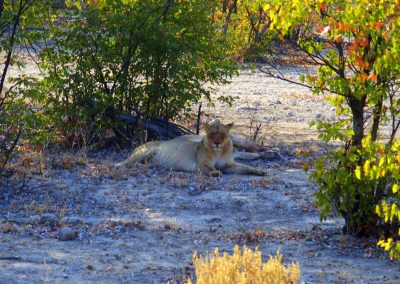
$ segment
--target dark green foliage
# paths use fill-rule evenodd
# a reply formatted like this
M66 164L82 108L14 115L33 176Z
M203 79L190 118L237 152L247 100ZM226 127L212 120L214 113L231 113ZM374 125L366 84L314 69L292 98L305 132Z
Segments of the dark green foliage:
M96 5L71 10L59 15L59 19L64 19L65 24L54 24L44 36L48 44L41 52L41 66L45 73L45 78L28 91L40 104L45 105L53 127L58 130L58 134L66 135L84 130L86 143L91 143L96 137L104 135L115 123L109 113L110 108L145 117L160 118L171 120L190 111L190 105L203 97L210 98L210 90L204 83L224 83L235 71L235 64L226 58L223 43L211 21L212 1L159 1L155 0L137 1L108 0Z
M319 158L315 163L311 178L320 186L316 195L317 206L321 208L321 219L325 218L334 210L345 219L347 232L363 236L373 234L391 236L385 244L385 249L392 249L397 246L396 250L400 252L399 235L399 221L392 216L398 216L400 200L397 189L399 161L393 158L398 155L398 137L400 105L399 88L399 16L400 8L396 0L382 2L365 0L347 1L327 0L322 2L312 1L306 4L294 1L273 1L270 17L273 25L281 34L281 38L297 39L292 43L315 64L318 72L305 75L298 84L309 86L315 93L329 95L329 99L336 110L337 118L333 121L317 121L317 128L321 133L320 137L326 141L340 140L340 146Z
M24 80L16 80L14 74L10 74L11 67L23 67L23 63L16 54L21 49L21 45L26 39L26 35L25 30L27 26L33 27L35 22L32 16L44 5L40 1L24 0L19 1L0 1L0 55L2 62L0 70L0 171L5 167L14 149L25 126L24 121L27 105L20 94L17 92Z

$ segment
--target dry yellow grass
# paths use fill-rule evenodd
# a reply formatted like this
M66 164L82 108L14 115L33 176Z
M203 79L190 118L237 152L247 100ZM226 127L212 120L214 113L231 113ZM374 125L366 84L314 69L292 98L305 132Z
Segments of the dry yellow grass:
M297 283L300 277L300 268L298 263L293 263L286 268L282 263L282 257L278 251L276 256L270 256L269 262L262 262L261 253L258 249L254 251L246 247L241 251L239 247L235 246L233 255L228 255L226 252L221 255L218 248L212 254L208 254L204 257L199 257L195 251L193 257L193 262L195 266L197 284L229 284L233 283L240 284L247 284L270 283L278 284ZM193 283L190 278L187 283Z

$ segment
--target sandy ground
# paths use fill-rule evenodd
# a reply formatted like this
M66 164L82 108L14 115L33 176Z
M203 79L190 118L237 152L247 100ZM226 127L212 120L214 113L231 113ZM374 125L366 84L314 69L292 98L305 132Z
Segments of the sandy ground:
M80 162L65 155L59 167L22 177L10 176L0 184L0 283L167 283L183 283L188 276L193 277L192 253L196 250L201 256L217 247L231 253L235 244L259 247L266 259L278 250L283 254L285 263L299 262L301 267L301 280L310 283L400 283L400 264L387 259L376 246L376 239L358 239L341 234L342 219L333 216L322 222L313 203L314 186L302 169L302 163L322 153L328 147L317 140L317 131L308 127L309 122L316 118L333 118L333 110L323 99L312 94L308 90L269 78L259 72L253 73L245 70L228 85L216 87L217 94L238 96L232 107L217 103L215 108L204 107L205 115L219 117L224 121L234 121L236 135L252 137L255 125L262 124L256 141L280 150L283 159L274 161L260 160L250 164L268 170L269 176L260 177L225 175L221 178L207 178L188 173L172 172L140 165L115 171L111 163L126 157L128 153L97 153L83 158ZM296 150L311 154L308 158L295 157Z

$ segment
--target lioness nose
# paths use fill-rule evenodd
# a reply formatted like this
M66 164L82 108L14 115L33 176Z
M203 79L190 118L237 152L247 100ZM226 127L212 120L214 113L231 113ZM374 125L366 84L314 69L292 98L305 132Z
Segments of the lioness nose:
M220 144L221 143L215 143L215 146L218 148Z

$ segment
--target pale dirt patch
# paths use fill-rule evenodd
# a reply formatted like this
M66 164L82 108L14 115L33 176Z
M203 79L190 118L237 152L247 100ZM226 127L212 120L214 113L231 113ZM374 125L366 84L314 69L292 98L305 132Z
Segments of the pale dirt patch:
M200 177L189 173L170 172L141 166L115 171L109 166L115 161L125 158L128 154L97 153L80 164L72 162L73 167L54 169L23 178L10 177L0 185L0 283L167 283L179 283L193 272L191 257L195 250L202 255L216 247L231 252L235 244L245 244L251 247L258 246L265 258L280 249L286 263L300 261L302 279L308 283L399 283L400 267L398 263L389 261L377 250L374 239L356 239L341 234L343 219L332 217L321 223L317 210L313 205L314 187L300 167L306 158L296 158L295 151L307 152L312 159L326 149L326 145L318 141L316 130L308 127L309 122L317 117L331 117L334 111L325 104L323 98L316 97L307 90L245 70L232 84L217 88L218 94L229 94L240 97L231 108L218 103L216 109L205 108L206 114L214 114L226 122L235 121L237 134L250 137L254 128L250 129L250 121L261 123L258 140L268 146L279 148L283 157L281 161L255 161L250 164L269 170L269 177L234 176L224 175L221 179ZM76 231L76 238L71 241L61 241L56 238L64 225Z

